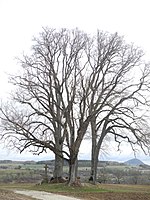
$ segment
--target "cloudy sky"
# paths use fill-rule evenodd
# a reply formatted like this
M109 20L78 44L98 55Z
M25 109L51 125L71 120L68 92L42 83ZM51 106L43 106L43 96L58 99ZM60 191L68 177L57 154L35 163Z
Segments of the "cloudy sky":
M17 64L14 58L19 56L24 52L28 52L32 44L32 39L33 35L37 35L42 29L42 27L47 26L54 28L78 28L90 33L96 32L97 29L107 31L112 33L117 32L121 35L124 35L127 42L133 42L144 50L146 54L145 59L150 60L150 29L149 25L150 15L150 0L54 0L0 0L0 98L6 98L7 94L10 90L10 86L8 83L8 74L17 72ZM0 159L15 159L17 160L22 159L26 160L30 159L34 159L38 160L43 159L50 159L50 154L44 155L39 157L26 153L21 155L15 152L12 153L7 150L0 150ZM121 152L117 153L113 151L107 155L103 155L103 159L118 160L122 161L133 157L133 153L126 151L124 147ZM83 158L83 157L87 158L89 154L89 148L85 149L89 145L87 140L87 144L82 147L80 157ZM139 154L137 158L142 158L143 161L149 162L149 157L146 157ZM110 149L115 149L112 144Z

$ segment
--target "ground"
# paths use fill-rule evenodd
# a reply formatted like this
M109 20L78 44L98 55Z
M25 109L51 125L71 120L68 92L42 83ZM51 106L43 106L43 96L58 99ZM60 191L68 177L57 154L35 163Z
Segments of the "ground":
M150 194L143 194L145 195L141 194L137 193L138 194L134 193L115 193L111 192L113 193L94 193L94 194L92 193L79 195L80 198L87 200L150 200Z
M79 197L77 198L88 200L123 200L150 200L150 194L128 193L115 193L111 192L113 193L99 193L79 194ZM15 194L12 192L8 191L0 190L0 200L33 200L33 198L26 197L22 195ZM66 195L68 195L67 193Z
M10 191L2 190L0 190L0 200L33 200L33 198L30 198L22 195L16 194Z
M50 185L36 186L32 186L32 188L27 185L24 186L20 184L16 186L12 185L8 185L0 186L0 200L33 200L32 198L21 195L15 194L9 190L29 190L29 189L34 190L34 193L41 191L51 192L56 194L75 197L79 199L90 200L150 200L150 185L119 185L115 184L113 185L109 185L105 184L97 186L92 186L76 188L70 188L63 186L59 186L59 184ZM45 200L44 196L43 199Z

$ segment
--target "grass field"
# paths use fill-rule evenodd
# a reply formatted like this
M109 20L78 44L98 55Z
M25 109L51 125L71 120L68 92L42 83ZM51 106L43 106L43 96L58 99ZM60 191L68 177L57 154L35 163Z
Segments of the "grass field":
M4 185L6 184L1 184L0 187L2 190L6 190L21 189L34 190L50 192L63 195L76 197L87 200L150 200L150 186L148 185L127 185L107 184L100 184L96 185L86 184L84 186L80 187L69 187L64 184L45 184L41 185L29 184L10 184Z

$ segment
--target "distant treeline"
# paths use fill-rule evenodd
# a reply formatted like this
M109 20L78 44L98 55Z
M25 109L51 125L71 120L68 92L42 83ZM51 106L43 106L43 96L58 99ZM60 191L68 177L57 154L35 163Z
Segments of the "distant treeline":
M39 164L37 165L43 164L45 165L46 164L50 166L54 166L55 162L55 160L50 160L34 161L20 161L4 160L0 160L0 164L9 164L16 163L20 164L20 163L25 165L28 164L28 165L33 164ZM124 163L120 163L115 161L99 161L98 164L99 167L111 165L117 166L120 165L125 165ZM78 166L81 167L91 167L91 161L89 160L78 160ZM64 162L64 166L68 166L68 164L65 160Z
M0 160L0 164L6 164L14 162L11 160Z
M125 165L124 163L120 163L115 161L99 161L98 164L99 168L100 167L107 165L107 166L110 165L118 166L119 165ZM89 160L78 160L78 166L81 167L91 167L91 161ZM44 160L46 161L41 161L35 162L38 164L45 164L53 166L55 162L55 160ZM68 164L65 160L64 162L64 166L68 166Z

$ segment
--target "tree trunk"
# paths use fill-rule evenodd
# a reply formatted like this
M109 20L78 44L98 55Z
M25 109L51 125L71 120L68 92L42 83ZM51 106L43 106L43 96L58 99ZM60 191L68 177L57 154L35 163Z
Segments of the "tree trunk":
M97 137L96 119L97 118L93 118L91 122L92 138L92 150L91 165L91 176L89 180L91 180L95 185L96 183L97 175L98 159L99 154L104 138L105 137L107 132L104 130L106 130L107 122L107 120L104 124L104 125L101 135L99 139Z
M55 155L55 164L54 168L53 177L55 179L62 178L63 174L63 159L61 158L57 155Z
M96 156L97 143L96 145L97 140L96 125L96 119L94 116L91 121L91 125L92 137L92 148L91 163L91 173L90 178L89 180L95 184L96 184L96 180L97 168L98 159Z
M91 165L91 175L89 180L92 181L93 184L96 184L97 174L98 160L99 151L98 153L96 146L95 149L91 152L94 152L94 154L92 154Z
M69 166L69 180L68 185L77 185L78 183L77 176L78 162L77 158L75 159L70 159Z

